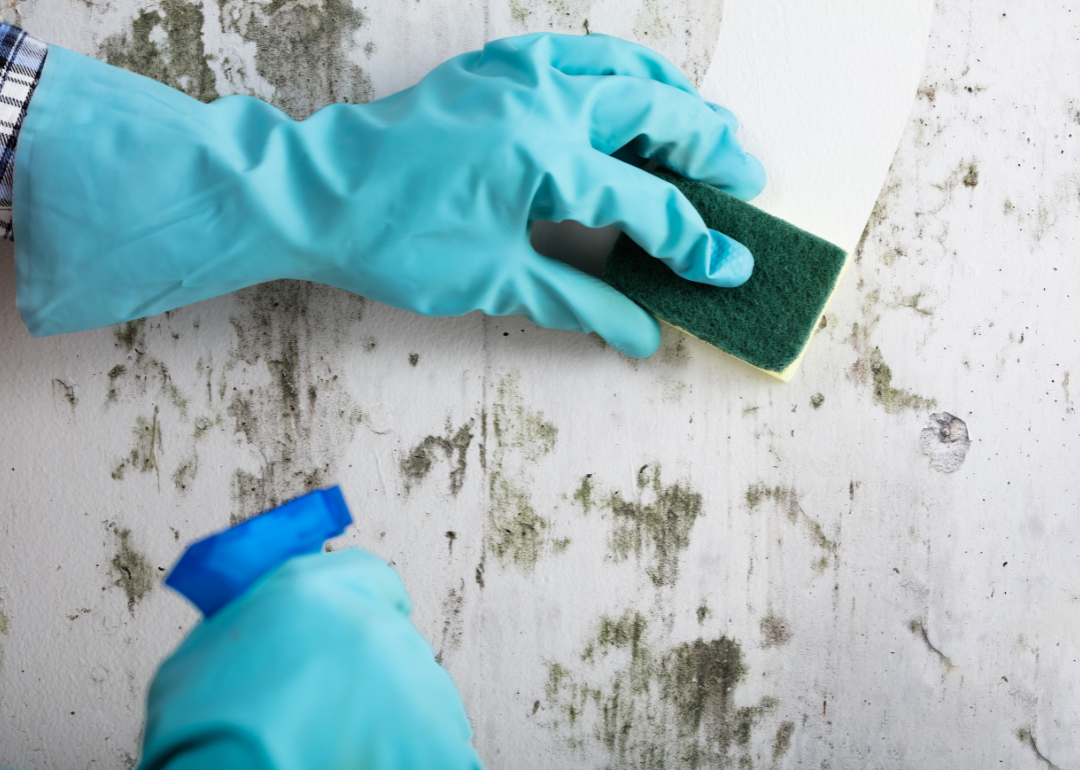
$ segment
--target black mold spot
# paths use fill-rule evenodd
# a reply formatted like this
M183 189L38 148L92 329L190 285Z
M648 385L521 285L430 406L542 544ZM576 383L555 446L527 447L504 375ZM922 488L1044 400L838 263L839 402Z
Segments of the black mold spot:
M760 621L760 628L763 638L762 647L767 648L783 646L787 644L791 638L791 634L784 619L770 612Z
M467 467L467 451L474 437L473 431L474 420L470 420L454 432L449 427L445 436L429 435L416 445L409 452L399 463L399 470L405 481L407 493L418 483L427 477L436 461L442 457L449 462L453 457L453 464L449 476L451 494L455 496L461 491Z
M706 618L709 616L710 612L706 604L704 602L697 608L696 613L697 621L699 625L703 624Z
M133 616L135 604L152 590L154 583L154 571L145 556L131 546L131 533L129 529L120 529L112 522L109 527L113 532L116 539L116 552L110 562L112 572L116 578L114 585L121 588L127 597L129 611Z
M108 63L151 78L178 89L204 103L218 98L214 74L209 65L202 39L204 16L200 5L179 0L161 0L163 15L157 11L140 10L138 16L131 24L130 34L125 32L106 38L99 49L99 57ZM165 32L165 38L160 45L150 39L158 26Z
M78 403L78 398L75 392L75 385L64 380L60 379L53 379L53 386L54 394L58 394L63 400L67 401L73 412Z
M970 448L970 441L966 424L963 420L946 412L931 414L927 426L920 433L920 445L922 450L929 458L930 467L940 472L949 473L956 471L963 463Z
M363 103L371 100L374 90L370 78L348 55L356 48L355 33L363 27L368 19L347 0L325 0L310 3L299 0L271 0L267 3L250 2L246 0L219 0L222 31L238 33L244 40L256 44L255 63L257 73L275 89L269 101L296 119L303 119L322 107L334 103ZM227 73L227 77L238 80L238 90L245 91L243 70Z
M824 395L820 393L816 393L810 398L812 407L816 409L820 408L823 404L825 399Z
M408 355L408 359L410 366L415 367L418 365L419 360L420 356L416 353L412 353Z
M976 187L979 182L979 172L975 163L970 163L962 180L963 185L967 187Z

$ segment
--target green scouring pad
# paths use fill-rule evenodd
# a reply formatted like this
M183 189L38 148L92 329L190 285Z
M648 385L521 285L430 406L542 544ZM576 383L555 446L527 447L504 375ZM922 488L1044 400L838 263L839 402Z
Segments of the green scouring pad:
M842 249L707 184L688 180L662 169L656 175L676 186L699 212L708 226L746 245L755 259L753 274L745 284L736 288L719 288L683 279L625 235L619 238L606 261L605 280L658 318L786 382L791 379L846 267L847 255Z

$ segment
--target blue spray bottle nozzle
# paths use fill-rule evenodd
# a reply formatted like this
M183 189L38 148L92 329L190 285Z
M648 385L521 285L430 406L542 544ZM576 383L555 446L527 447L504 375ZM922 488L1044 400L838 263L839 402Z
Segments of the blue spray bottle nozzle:
M314 491L226 530L210 536L191 545L182 556L165 580L166 584L186 597L208 618L239 596L265 575L294 556L319 552L327 539L341 534L353 520L338 486Z

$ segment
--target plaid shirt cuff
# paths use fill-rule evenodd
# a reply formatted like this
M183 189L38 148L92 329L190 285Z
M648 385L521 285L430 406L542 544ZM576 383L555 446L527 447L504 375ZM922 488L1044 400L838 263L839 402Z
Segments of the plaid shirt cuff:
M16 26L3 22L0 26L0 238L13 241L12 211L14 162L17 139L31 98L40 78L48 48L46 44L28 35Z

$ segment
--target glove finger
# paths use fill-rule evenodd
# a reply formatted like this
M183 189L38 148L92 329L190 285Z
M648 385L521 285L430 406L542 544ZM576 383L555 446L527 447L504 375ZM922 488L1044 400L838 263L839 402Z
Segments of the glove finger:
M715 286L730 287L741 285L751 276L754 262L750 251L742 244L717 231L708 228L695 208L674 186L649 173L597 152L566 159L562 167L553 170L555 182L546 193L555 199L542 202L537 210L559 212L559 219L572 219L588 227L617 226L651 255L660 259L683 278Z
M571 330L587 333L595 332L621 353L632 358L644 358L653 354L660 345L660 330L658 321L630 299L600 279L582 272L571 266L536 253L517 283L516 290L525 315L535 324L548 328Z
M698 92L682 72L663 56L644 46L615 37L601 34L569 35L543 32L501 39L487 44L484 49L485 54L491 53L500 58L507 53L528 50L542 62L567 75L606 76L617 75L655 81L696 96Z
M654 82L622 77L580 77L574 85L580 103L592 105L589 126L591 146L608 156L624 146L639 156L657 161L688 178L705 182L743 199L752 199L765 187L766 175L760 162L744 150L736 137L737 122L728 110L717 111L697 96Z

